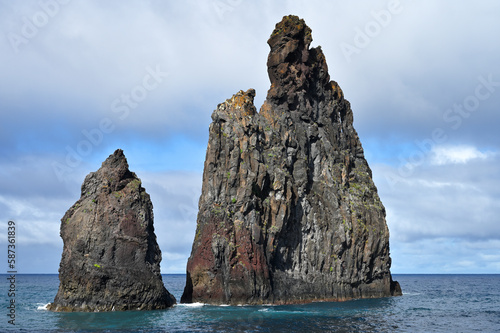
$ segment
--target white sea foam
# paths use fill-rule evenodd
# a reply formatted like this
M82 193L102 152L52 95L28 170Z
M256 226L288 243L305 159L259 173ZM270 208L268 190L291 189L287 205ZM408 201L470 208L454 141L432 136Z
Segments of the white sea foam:
M421 295L421 293L415 292L403 292L403 295L406 296L416 296Z
M37 303L38 307L37 305L37 310L47 310L47 308L50 303L45 304L41 303Z
M176 306L181 307L192 307L194 308L198 307L202 307L206 305L205 303L183 303L179 304L176 304Z

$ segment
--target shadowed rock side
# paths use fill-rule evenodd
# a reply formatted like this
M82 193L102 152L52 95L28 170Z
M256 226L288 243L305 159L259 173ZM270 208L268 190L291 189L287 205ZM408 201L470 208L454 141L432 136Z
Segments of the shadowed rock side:
M325 59L320 47L310 49L311 31L299 17L288 16L278 23L268 42L271 48L268 60L268 71L271 83L266 100L258 114L253 104L254 90L241 91L218 106L212 115L195 238L187 268L187 283L181 301L227 304L295 303L322 300L340 300L401 295L399 284L393 281L390 274L389 233L385 219L385 209L380 200L358 136L353 127L353 117L350 106L336 82L330 80Z
M66 213L61 221L61 235L64 245L59 271L60 286L54 301L48 308L54 311L103 311L163 309L172 306L177 300L165 289L160 272L161 253L154 234L152 204L149 196L145 191L135 173L129 171L128 164L122 150L116 150L102 165L98 171L91 173L86 177L81 190L81 197Z

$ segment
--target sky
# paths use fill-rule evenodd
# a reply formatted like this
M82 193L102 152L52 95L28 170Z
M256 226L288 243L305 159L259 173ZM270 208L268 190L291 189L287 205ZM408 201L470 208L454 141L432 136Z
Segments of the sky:
M255 107L261 107L270 85L266 65L269 48L266 41L283 15L294 14L304 19L313 32L313 47L320 45L326 57L331 78L340 85L354 112L354 121L382 201L387 210L393 273L500 273L500 112L500 44L498 40L500 5L499 1L359 1L355 2L306 0L275 1L249 0L128 1L66 0L14 1L0 0L0 201L0 244L6 258L8 220L16 222L17 267L18 273L57 273L63 244L59 234L60 219L79 197L85 175L98 169L103 161L118 148L123 149L131 169L140 177L153 202L156 234L163 256L162 273L184 273L194 237L211 113L217 105L240 90L256 89Z

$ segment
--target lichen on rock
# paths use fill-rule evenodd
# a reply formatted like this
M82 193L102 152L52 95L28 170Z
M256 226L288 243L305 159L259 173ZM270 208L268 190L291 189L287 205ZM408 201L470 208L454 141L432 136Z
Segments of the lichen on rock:
M195 238L187 267L187 282L181 301L217 304L277 304L402 295L399 285L390 275L389 232L385 219L385 209L380 200L359 138L354 128L352 111L338 84L330 79L324 55L320 47L310 48L312 30L297 16L286 16L276 27L268 41L271 50L268 59L268 73L271 83L265 102L258 113L253 103L255 90L240 91L222 104L212 113Z
M53 303L49 304L48 309L55 311L105 311L162 309L172 306L177 301L164 287L160 271L161 252L157 243L153 225L153 207L149 196L143 187L140 179L130 170L122 150L117 150L109 156L98 171L90 173L86 178L81 188L81 197L66 213L61 221L61 235L64 245L59 271L60 286Z

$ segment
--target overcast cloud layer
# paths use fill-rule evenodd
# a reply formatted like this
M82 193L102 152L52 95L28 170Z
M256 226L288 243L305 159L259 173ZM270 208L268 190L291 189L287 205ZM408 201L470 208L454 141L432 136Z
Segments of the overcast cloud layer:
M193 240L211 112L238 90L257 89L256 107L260 108L269 87L266 65L269 48L266 42L276 24L285 15L294 14L304 18L313 31L313 46L321 45L326 56L331 78L339 83L352 106L357 129L387 213L394 273L500 273L500 136L497 127L500 122L500 45L498 41L500 3L496 1L466 2L446 1L359 1L353 4L342 1L251 1L247 0L133 1L86 1L50 0L0 2L0 233L6 235L7 220L17 221L19 273L57 273L62 248L58 225L66 210L79 198L81 184L86 174L99 168L102 161L117 148L123 148L131 169L138 174L154 203L155 231L163 254L162 273L183 273ZM0 237L0 246L6 243L6 237Z

